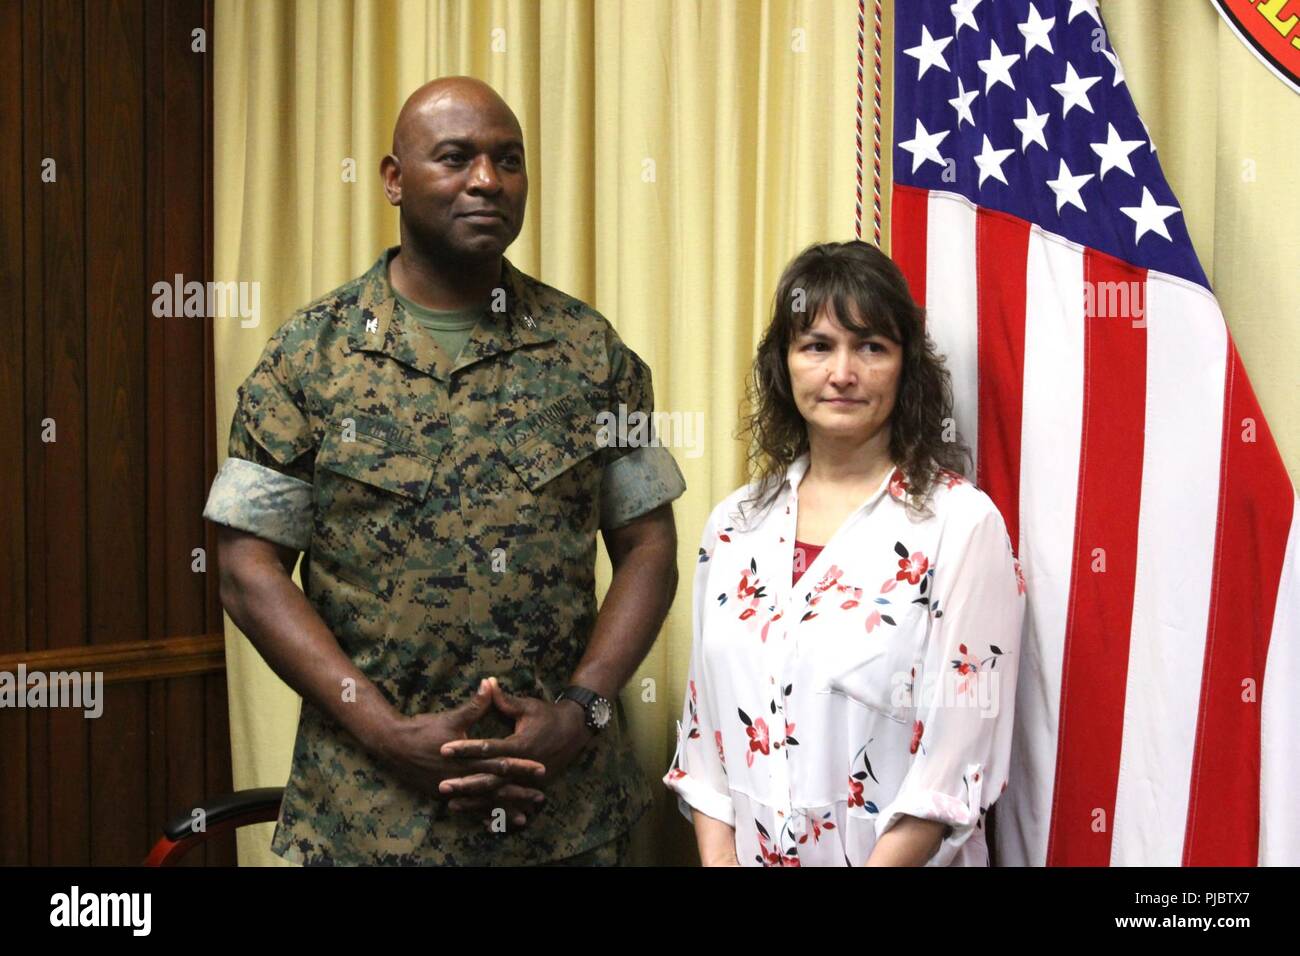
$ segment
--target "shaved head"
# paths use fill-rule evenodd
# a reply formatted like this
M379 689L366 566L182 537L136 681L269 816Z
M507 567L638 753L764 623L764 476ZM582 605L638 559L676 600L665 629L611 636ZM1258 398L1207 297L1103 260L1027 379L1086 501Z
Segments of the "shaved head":
M414 91L405 102L394 126L392 152L382 160L380 169L388 202L400 208L402 247L409 261L477 263L487 272L500 268L499 258L521 230L528 191L522 130L514 112L489 85L472 77L454 76L435 79Z
M510 108L491 86L475 78L466 76L450 76L436 79L425 84L412 93L405 102L394 126L392 152L401 161L408 149L420 142L422 133L439 125L439 117L448 111L457 112L473 111L486 120L512 128L517 139L522 141L522 131L517 118Z

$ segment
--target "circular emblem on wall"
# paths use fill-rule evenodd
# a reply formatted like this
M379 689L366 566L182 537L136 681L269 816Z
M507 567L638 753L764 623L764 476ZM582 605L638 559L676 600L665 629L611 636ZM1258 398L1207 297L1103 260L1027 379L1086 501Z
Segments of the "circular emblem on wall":
M1219 13L1235 34L1274 74L1294 91L1300 94L1300 0L1211 0Z

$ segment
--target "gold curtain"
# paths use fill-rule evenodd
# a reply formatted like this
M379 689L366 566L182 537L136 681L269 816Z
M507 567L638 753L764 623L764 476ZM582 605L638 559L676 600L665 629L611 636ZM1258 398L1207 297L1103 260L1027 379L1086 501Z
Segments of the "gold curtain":
M705 416L701 447L673 449L689 487L676 506L682 568L693 568L701 528L714 502L743 482L743 451L733 438L746 371L781 267L809 241L853 236L856 6L833 0L697 2L693 0L463 0L384 2L228 0L215 8L215 270L217 278L261 282L262 324L216 323L218 433L226 435L238 387L273 330L295 309L363 271L397 236L397 215L382 196L378 171L401 102L415 87L438 75L470 74L493 85L518 114L524 130L531 188L525 227L507 254L522 269L600 309L653 369L657 409ZM248 642L226 625L235 787L281 785L287 778L299 699L272 674ZM672 754L690 644L688 569L663 635L623 695L638 753L654 780L663 775ZM642 863L689 860L694 840L664 793L637 832L633 858ZM281 863L269 850L270 824L239 832L241 863ZM600 588L608 584L608 564L601 558Z
M383 200L377 170L403 98L428 78L464 72L491 83L513 107L524 128L532 191L524 230L508 254L517 266L599 308L654 370L657 408L705 417L702 447L673 449L689 487L676 506L683 583L660 640L623 696L643 765L658 778L671 755L690 642L690 576L702 524L712 504L743 481L743 450L733 439L745 376L780 269L804 244L853 236L856 1L844 0L222 0L215 21L215 279L259 281L263 322L248 330L231 320L216 322L216 404L220 434L228 428L236 391L273 329L295 309L364 270L397 236L397 215ZM1300 192L1292 182L1300 146L1300 99L1265 70L1220 22L1209 4L1178 0L1103 0L1102 11L1142 112L1294 481L1300 474L1300 395L1294 370L1300 346L1300 288L1293 279L1300 240ZM226 625L234 780L238 788L279 785L286 780L299 703L232 625ZM636 862L686 862L694 857L689 830L664 794L639 828L633 854ZM240 831L240 860L244 865L281 863L269 850L270 824ZM871 60L867 60L865 144L870 149ZM865 181L864 236L871 237L869 154ZM885 5L887 79L892 0Z

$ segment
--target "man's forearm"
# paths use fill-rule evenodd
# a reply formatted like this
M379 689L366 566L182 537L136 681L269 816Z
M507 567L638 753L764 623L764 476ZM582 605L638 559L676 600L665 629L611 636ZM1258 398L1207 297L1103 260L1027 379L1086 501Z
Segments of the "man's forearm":
M653 645L673 600L678 578L676 567L676 539L672 529L671 505L666 505L647 533L639 536L635 544L617 555L611 547L613 576L586 652L571 677L571 683L590 689L612 700L633 675Z
M289 686L352 734L364 747L374 748L399 715L378 689L343 652L330 629L281 565L273 560L250 560L246 555L224 571L221 592L223 604L237 627L247 636L272 669ZM344 695L348 678L353 679L355 694Z

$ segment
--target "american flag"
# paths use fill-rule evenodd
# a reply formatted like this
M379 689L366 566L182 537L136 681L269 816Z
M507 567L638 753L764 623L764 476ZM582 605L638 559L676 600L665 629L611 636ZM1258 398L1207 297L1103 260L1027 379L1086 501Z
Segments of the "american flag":
M895 5L895 136L891 247L952 370L958 429L975 450L977 482L1001 508L1024 568L1030 601L1022 652L1011 782L995 810L995 858L1000 865L1240 865L1300 863L1300 569L1297 565L1296 496L1226 326L1094 0L899 0Z

